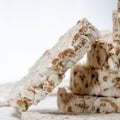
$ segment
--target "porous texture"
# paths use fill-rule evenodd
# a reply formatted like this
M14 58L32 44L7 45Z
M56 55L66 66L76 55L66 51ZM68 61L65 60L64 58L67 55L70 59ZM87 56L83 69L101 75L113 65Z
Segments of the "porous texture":
M89 51L87 55L87 59L88 65L90 65L95 68L102 69L100 68L104 69L117 70L120 68L120 47L118 44L117 46L112 43L106 42L110 40L109 39L105 38L107 39L102 40L104 39L96 41L92 44L91 50Z
M97 69L93 68L93 67L82 64L79 64L72 67L71 74L70 83L70 87L72 91L74 94L85 95L92 95L103 96L116 97L120 97L120 71L118 70L111 70L107 69L109 70Z
M116 44L120 44L120 10L119 12L117 11L113 11L113 39ZM119 4L120 4L120 3L119 2Z
M57 97L58 108L61 113L73 113L77 114L82 113L112 113L116 112L114 113L120 112L120 98L104 97L89 96L85 96L77 95L73 94L72 92L65 88L59 88L58 92Z
M118 0L117 6L117 10L113 11L113 16L112 14L113 20L113 40L115 44L115 45L119 45L120 43L120 0Z
M80 64L73 66L75 67L72 67L70 75L70 87L71 91L75 94L84 95L99 95L100 91L100 84L98 80L98 74L93 67L89 66L85 64L82 64L78 63Z
M120 70L113 70L115 71L107 70L97 70L98 74L98 78L100 86L100 93L99 94L103 96L118 97L120 97Z
M62 80L66 71L79 61L84 55L84 54L90 50L92 42L98 39L98 30L85 19L81 20L83 21L78 21L78 23L69 30L65 35L60 38L58 43L51 49L45 52L43 56L39 58L39 59L31 69L28 75L21 79L11 93L9 100L10 105L14 107L15 107L18 112L26 111L32 104L36 105L39 101L45 98L47 94L51 93L52 91Z

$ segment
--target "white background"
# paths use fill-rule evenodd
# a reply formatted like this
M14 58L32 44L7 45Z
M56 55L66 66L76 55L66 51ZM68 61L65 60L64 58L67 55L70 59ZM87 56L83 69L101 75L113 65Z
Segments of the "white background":
M18 80L26 74L28 70L42 54L45 50L50 48L57 42L58 38L66 32L72 25L76 24L77 21L82 18L85 17L93 24L99 29L101 30L105 29L112 30L112 11L116 9L117 4L117 0L0 0L0 84L4 84L3 83L16 81Z

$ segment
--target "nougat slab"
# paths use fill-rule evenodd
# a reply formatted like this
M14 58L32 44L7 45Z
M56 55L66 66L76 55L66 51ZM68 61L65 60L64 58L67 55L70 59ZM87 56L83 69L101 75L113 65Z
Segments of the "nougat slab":
M74 94L85 95L92 95L103 96L116 97L120 97L120 70L110 70L96 69L90 66L81 64L80 64L73 66L71 70L70 87L71 89Z
M120 12L116 11L113 11L113 17L112 15L113 19L113 39L117 46L118 43L119 45L120 43Z
M74 114L85 113L112 113L116 112L114 113L119 113L120 111L120 98L104 97L91 96L85 95L81 96L83 95L76 95L72 93L69 89L65 88L59 88L57 95L57 101L59 112L64 113L70 113Z
M101 39L103 40L98 40L93 43L91 49L88 53L87 56L87 60L88 64L95 68L101 68L105 69L118 70L120 67L120 45L117 45L117 46L112 43L109 43L109 38L107 42L107 38L103 39L105 40Z
M9 104L15 108L19 112L26 111L32 104L37 105L37 103L45 98L46 96L47 95L52 92L52 91L62 80L66 71L74 65L83 57L85 53L89 51L91 47L91 45L97 38L98 40L99 33L97 29L85 19L82 20L77 22L77 24L70 29L67 33L60 38L58 43L52 48L44 53L45 54L41 57L40 58L31 69L28 75L27 75L21 79L11 93L9 100Z
M117 10L113 11L112 17L113 19L113 40L116 45L120 44L120 0L118 0L117 6Z
M76 65L71 68L70 77L70 87L71 91L75 94L84 95L99 95L100 91L100 84L98 80L98 73L94 70L96 69L92 67L87 65L88 64L80 64L80 63Z

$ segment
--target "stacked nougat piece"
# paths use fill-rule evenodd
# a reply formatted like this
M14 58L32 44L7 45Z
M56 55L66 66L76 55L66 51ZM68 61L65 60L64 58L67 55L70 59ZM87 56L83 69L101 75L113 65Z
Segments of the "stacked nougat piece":
M120 44L120 0L118 0L118 9L114 11L113 12L113 37L114 41L116 44Z
M119 11L120 1L118 1L118 10L114 12L113 13L113 38L111 33L111 35L105 35L93 43L90 51L88 52L87 57L87 63L85 64L80 64L80 63L71 68L70 87L68 88L59 88L57 96L59 98L57 99L59 111L63 113L103 113L120 112L120 44L119 46L120 40L120 13Z

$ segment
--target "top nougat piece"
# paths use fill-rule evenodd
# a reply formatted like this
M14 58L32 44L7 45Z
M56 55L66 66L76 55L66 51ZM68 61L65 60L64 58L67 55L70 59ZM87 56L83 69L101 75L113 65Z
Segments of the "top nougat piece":
M120 0L118 0L117 6L117 10L113 11L113 16L112 14L113 20L113 39L117 46L118 45L120 44Z
M99 34L98 30L85 19L84 19L80 21L68 31L65 35L60 38L58 43L51 49L44 53L45 54L41 57L39 59L31 69L28 75L23 78L18 83L11 93L9 100L10 105L14 107L19 112L26 111L32 104L36 105L39 101L45 98L47 94L51 93L52 91L62 80L66 71L78 62L91 47L92 42L98 39Z
M103 34L101 38L100 36L100 39L96 41L92 44L91 49L88 53L87 55L87 59L88 65L90 65L95 68L99 69L103 68L104 69L116 70L120 69L120 45L118 45L116 46L112 40L112 34L106 34L105 32L104 36Z
M116 44L116 45L120 44L120 12L116 11L113 11L113 16L112 14L113 20L113 39Z

